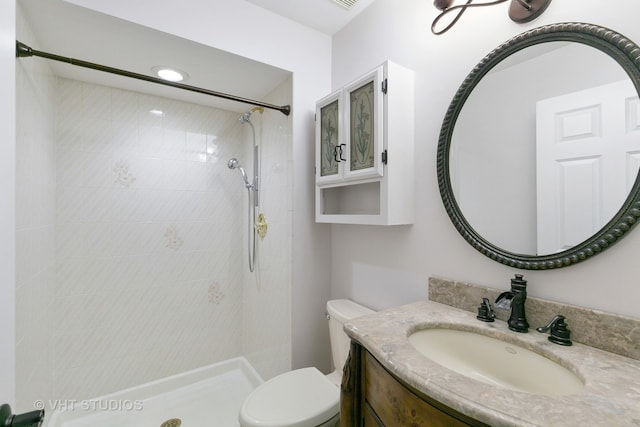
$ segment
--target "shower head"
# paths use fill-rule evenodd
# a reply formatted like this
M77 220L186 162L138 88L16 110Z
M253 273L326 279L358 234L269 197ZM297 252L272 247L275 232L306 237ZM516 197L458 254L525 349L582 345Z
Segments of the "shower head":
M240 116L239 121L244 124L246 123L250 123L251 111L249 111L244 113Z
M250 120L252 114L258 111L261 115L264 111L264 108L260 107L254 107L240 116L239 121L244 124L245 123L251 123Z
M232 158L228 161L227 165L229 169L235 169L239 167L240 165L237 159L236 158Z
M229 169L237 169L241 172L244 183L246 188L252 188L252 186L249 182L248 177L243 167L241 166L236 158L232 158L228 161L227 165Z

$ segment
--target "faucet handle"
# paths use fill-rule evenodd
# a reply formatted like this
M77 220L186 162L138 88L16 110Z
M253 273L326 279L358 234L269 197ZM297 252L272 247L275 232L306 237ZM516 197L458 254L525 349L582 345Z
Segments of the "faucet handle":
M488 298L483 298L481 305L478 308L478 312L477 319L486 322L494 322L495 318L495 314L491 306Z
M565 322L565 316L561 315L557 315L545 326L536 328L537 332L544 333L550 331L550 335L548 338L549 341L556 344L567 346L571 346L572 342L570 338L571 336L571 331L567 328L567 324Z
M44 421L45 412L43 409L17 415L14 415L9 404L2 404L0 407L0 426L5 427L40 427Z

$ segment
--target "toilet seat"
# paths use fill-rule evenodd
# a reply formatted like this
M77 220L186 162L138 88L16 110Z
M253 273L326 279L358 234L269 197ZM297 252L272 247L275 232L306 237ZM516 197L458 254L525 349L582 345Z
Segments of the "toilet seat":
M336 416L339 412L339 402L340 390L316 368L311 367L291 371L280 375L266 382L254 390L244 402L240 411L239 419L241 427L301 427L318 426Z

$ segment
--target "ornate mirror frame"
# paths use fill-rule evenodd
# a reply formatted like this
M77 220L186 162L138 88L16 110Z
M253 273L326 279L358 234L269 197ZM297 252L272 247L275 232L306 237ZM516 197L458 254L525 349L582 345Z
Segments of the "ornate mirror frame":
M580 43L596 48L613 58L629 76L639 95L640 93L640 47L622 35L604 27L583 23L562 23L544 26L523 33L512 38L492 51L474 68L461 85L450 104L442 124L437 151L437 170L439 189L446 211L459 233L476 249L491 259L514 268L530 270L541 270L558 268L573 265L596 255L613 245L630 232L640 219L640 173L623 205L612 219L595 234L583 242L567 250L549 255L523 255L507 251L491 243L473 229L463 215L455 199L450 177L449 160L452 137L456 121L467 99L480 81L493 67L511 55L527 47L547 42L564 41Z

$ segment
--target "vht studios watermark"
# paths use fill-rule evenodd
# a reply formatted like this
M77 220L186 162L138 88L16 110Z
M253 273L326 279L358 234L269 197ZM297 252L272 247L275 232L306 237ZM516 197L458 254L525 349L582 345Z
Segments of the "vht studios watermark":
M140 400L117 400L103 399L75 400L38 400L34 401L34 408L38 410L44 409L51 411L61 410L62 411L72 411L76 410L87 411L111 411L130 412L143 410L143 402Z

